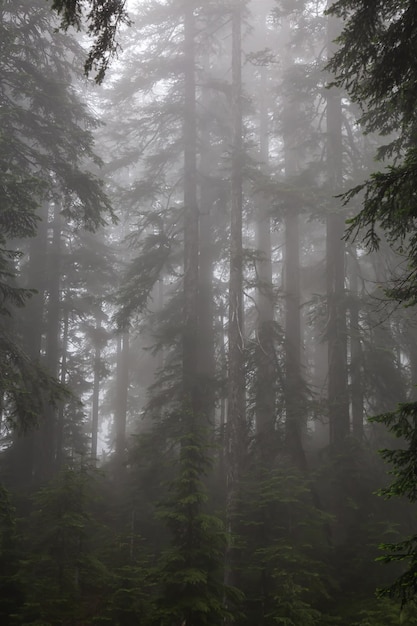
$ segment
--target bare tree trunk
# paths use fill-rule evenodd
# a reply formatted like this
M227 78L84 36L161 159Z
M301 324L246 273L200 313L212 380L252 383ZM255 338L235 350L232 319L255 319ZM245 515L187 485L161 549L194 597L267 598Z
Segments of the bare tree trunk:
M293 208L288 211L285 217L285 322L285 354L286 370L285 393L286 421L286 440L288 452L292 460L299 469L306 470L306 462L302 440L303 431L306 426L306 415L304 387L301 369L301 318L300 275L300 246L299 217L297 211Z
M116 383L115 429L115 447L116 461L119 469L122 470L126 449L126 435L127 413L129 378L129 335L127 331L117 336L117 360Z
M221 445L219 460L219 472L220 480L223 480L226 476L226 460L227 434L226 430L227 410L227 400L226 393L222 392L220 400L219 423L219 433ZM219 315L219 333L221 338L220 351L220 362L221 380L227 380L228 368L226 348L225 342L226 344L227 333L225 321L226 319L226 312L221 308Z
M229 533L233 533L235 525L243 457L246 447L245 388L244 359L243 277L242 224L242 215L243 195L242 191L243 131L242 115L241 22L241 6L239 1L232 7L232 96L233 134L231 176L231 216L230 241L229 312L228 344L229 354L227 430L226 441L227 502L227 524ZM231 585L235 583L237 554L236 547L231 543L226 554L226 584Z
M302 439L307 420L304 385L302 374L302 364L301 359L302 347L300 268L301 245L300 241L299 208L296 203L290 202L286 208L284 217L285 241L284 282L285 304L285 368L286 374L284 395L285 399L285 430L287 451L293 463L301 470L306 470L306 462ZM285 175L291 186L291 181L296 177L300 168L300 157L298 145L297 122L298 113L297 103L286 95L284 99L283 117L284 121L283 138ZM288 52L284 57L284 67L287 72L293 67L293 59ZM283 37L288 48L290 29L289 23L285 23L283 31Z
M350 431L349 400L347 378L347 337L345 291L345 246L343 239L345 228L345 214L339 206L327 213L326 229L327 310L328 366L328 401L330 436L330 443L339 447ZM343 181L342 105L339 91L334 88L328 90L327 103L327 158L329 191L334 196L342 190ZM335 48L333 42L338 33L338 24L334 17L329 17L328 28L328 36L329 56Z
M60 273L61 263L61 223L60 206L55 203L52 225L52 239L50 252L48 260L48 277L47 290L48 294L47 317L46 350L45 360L48 374L58 379L60 343L61 317L60 289L61 279ZM51 477L56 468L57 408L48 404L45 407L45 417L38 432L37 457L37 469L40 480L44 480Z
M417 332L412 328L408 328L408 333L412 336L408 339L409 347L410 369L410 381L411 385L410 396L410 400L416 402L417 400Z
M265 198L260 195L258 202L256 220L256 246L260 256L257 265L257 272L259 285L257 291L257 306L258 318L257 323L256 378L256 431L261 452L262 458L266 459L274 454L275 402L275 393L276 379L274 345L274 313L271 250L271 234L270 227L269 204ZM269 156L268 114L267 91L267 72L265 67L261 69L259 128L260 158L264 167L268 168Z
M187 417L193 420L199 412L199 393L197 380L198 362L198 302L199 280L199 217L197 195L197 142L195 56L195 29L194 6L193 0L187 0L185 5L184 22L184 121L183 126L184 148L184 289L183 373L184 407L184 422L187 423Z
M355 251L352 247L352 256L349 270L350 294L350 305L349 309L350 329L350 379L352 418L352 432L356 439L362 440L364 433L364 409L363 374L363 360L362 347L360 333L360 310L359 299L358 278L359 262L356 256Z
M210 136L210 129L203 119L200 123L200 143L201 147L200 162L200 210L199 233L200 240L199 263L199 299L198 306L199 328L199 367L200 389L202 397L202 407L204 411L204 420L213 432L215 424L215 363L214 348L215 344L214 327L213 269L214 262L213 229L213 213L214 199L213 190ZM210 102L207 97L207 90L203 90L202 96L203 106L209 108ZM208 56L205 61L208 70L209 62Z
M92 396L91 419L91 456L93 460L97 460L98 446L99 416L99 405L100 383L101 357L101 329L100 312L97 316L93 343L94 348L93 367L93 389Z
M63 320L62 343L62 355L61 362L60 381L63 386L66 382L68 341L69 323L69 315L68 304L64 302L63 307ZM64 429L65 425L64 420L65 420L64 409L65 407L64 402L60 402L58 409L57 435L56 438L56 466L57 470L61 469L63 463L64 445Z
M293 206L287 208L284 219L285 233L285 255L284 278L285 302L285 363L286 370L285 393L286 423L286 441L288 453L295 465L301 469L306 469L306 463L302 440L302 433L306 423L305 407L301 366L301 306L300 283L300 244L299 217L297 207ZM285 172L290 177L296 174L296 162L294 152L294 146L290 145L289 138L284 136Z

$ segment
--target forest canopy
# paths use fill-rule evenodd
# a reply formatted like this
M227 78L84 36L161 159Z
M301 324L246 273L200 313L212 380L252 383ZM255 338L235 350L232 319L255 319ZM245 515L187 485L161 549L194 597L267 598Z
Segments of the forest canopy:
M413 2L237 0L58 1L0 0L0 623L24 626L94 625L140 626L276 626L395 626L416 624L416 515L417 317L415 309L414 129L416 13Z

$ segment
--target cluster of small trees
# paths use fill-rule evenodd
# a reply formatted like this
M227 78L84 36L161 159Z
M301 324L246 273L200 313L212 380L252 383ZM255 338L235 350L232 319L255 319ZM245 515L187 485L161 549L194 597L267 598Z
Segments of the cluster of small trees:
M403 1L384 7L340 0L331 8L325 2L156 0L137 4L128 16L123 2L89 3L53 2L65 28L81 25L83 15L95 40L85 67L96 70L101 87L88 86L82 78L83 52L73 35L62 32L45 1L0 1L1 226L0 243L0 377L2 429L0 513L0 615L3 624L93 624L191 626L229 624L370 626L417 622L413 605L401 608L396 599L413 600L415 539L410 507L388 499L399 494L414 502L415 385L417 381L417 328L414 310L395 302L414 303L414 228L413 6ZM381 446L397 472L391 487L376 451ZM401 562L386 569L375 562L381 542L386 545L383 560ZM389 160L387 170L376 171L374 155ZM403 450L394 449L389 430L403 440ZM387 588L386 596L375 597L376 587ZM365 227L365 242L352 236ZM373 495L381 488L389 501Z

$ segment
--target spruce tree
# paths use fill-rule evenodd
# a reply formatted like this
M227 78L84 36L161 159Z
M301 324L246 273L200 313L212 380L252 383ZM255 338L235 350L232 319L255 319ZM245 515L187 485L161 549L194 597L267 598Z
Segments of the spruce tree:
M358 104L361 110L359 121L365 132L376 132L388 139L377 151L377 158L386 167L371 175L368 180L352 189L345 197L348 201L360 191L364 192L363 208L351 222L349 232L353 235L360 230L363 234L365 244L372 249L377 248L381 237L376 226L381 225L384 234L393 246L408 257L409 265L398 284L389 293L402 301L414 303L414 286L416 247L416 239L414 235L415 195L414 179L415 149L414 143L415 123L415 81L416 69L413 48L416 35L415 10L413 2L372 3L341 0L332 4L330 8L331 13L343 17L345 21L344 27L339 39L339 48L330 61L329 68L335 72L335 83L346 88L352 100Z
M28 3L23 0L18 2L2 1L0 27L1 31L0 94L3 120L0 141L0 156L2 175L2 231L0 243L0 287L3 302L2 313L8 315L12 305L22 306L32 292L16 284L15 275L20 268L17 261L25 249L10 249L9 240L22 240L35 235L39 220L38 209L43 203L58 202L59 194L62 212L74 226L82 223L91 229L104 222L103 213L111 213L110 205L99 180L92 172L98 161L94 154L92 134L87 128L93 121L71 86L79 47L67 37L54 32L55 23L43 2ZM38 392L47 385L48 374L34 365L18 342L11 340L11 323L5 320L3 315L1 326L2 387L6 400L4 406L6 418L24 425L34 421L42 412L42 399ZM49 395L56 399L57 381L49 375ZM30 392L33 401L31 407L25 407L24 399ZM64 55L71 48L71 63ZM38 355L32 353L31 357L36 359Z

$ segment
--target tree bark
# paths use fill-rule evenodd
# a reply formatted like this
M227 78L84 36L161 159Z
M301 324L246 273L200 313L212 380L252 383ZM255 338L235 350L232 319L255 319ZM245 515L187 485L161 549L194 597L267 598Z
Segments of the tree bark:
M213 210L215 199L213 192L212 167L212 162L210 140L210 128L203 118L200 122L200 143L201 147L199 176L200 182L200 206L199 229L200 246L199 255L199 300L198 304L199 368L200 390L202 398L202 406L204 410L204 420L209 428L214 432L215 420L215 378L216 374L214 348L215 344L214 325L213 269L214 261L214 253ZM208 90L203 88L201 96L203 107L209 108L210 104ZM205 70L209 69L209 56L204 59Z
M345 229L345 215L343 210L337 206L329 211L326 222L326 264L327 286L327 327L328 349L328 403L330 434L330 443L338 448L350 431L350 426L347 365L347 335L345 289L345 244L343 240ZM336 88L328 89L327 102L327 163L329 192L333 196L341 192L343 184L342 106L340 93ZM339 32L337 20L330 16L328 23L328 52L330 57L334 49L333 42Z
M285 241L284 288L285 294L285 358L286 378L285 382L286 436L286 443L288 452L294 464L302 470L306 470L306 463L302 440L302 433L306 423L306 415L301 368L301 306L300 283L300 238L298 206L287 206L284 219ZM284 133L284 159L286 176L290 178L295 176L297 172L297 165L295 153L295 147L288 136ZM287 101L286 106L292 105Z
M57 379L59 371L61 316L60 290L61 282L61 250L62 246L61 235L61 223L60 206L55 203L52 224L52 238L48 260L47 285L46 290L48 294L47 313L47 325L45 363L49 375ZM57 442L57 407L47 404L45 408L45 416L37 435L36 470L41 481L49 479L56 470Z
M232 6L232 114L233 133L231 175L231 206L230 251L229 305L228 350L229 358L227 428L226 435L227 508L227 521L228 531L232 534L235 526L243 458L246 446L245 388L244 357L243 279L242 217L243 195L242 189L243 179L242 171L243 151L242 93L241 42L241 5L239 0ZM237 553L235 546L231 543L226 554L226 584L235 585Z
M270 218L269 213L270 207L265 197L260 196L258 200L256 220L256 246L260 257L256 265L259 285L257 291L257 309L258 317L257 321L256 378L256 432L261 452L261 456L265 459L274 454L275 404L275 393L276 379L274 345L274 313L272 271ZM260 91L259 132L260 157L263 167L268 168L269 156L269 142L267 90L267 68L261 68Z
M63 307L63 320L62 343L62 352L60 376L60 381L62 385L66 385L67 363L68 337L69 329L69 315L68 304L64 300ZM64 439L65 419L64 402L60 402L58 409L57 435L56 440L56 467L58 471L61 469L63 463L64 453Z
M91 456L93 461L97 460L98 446L99 414L100 375L101 363L101 323L98 315L97 316L93 343L94 347L93 366L93 384L91 416Z
M117 336L117 360L116 383L115 429L115 447L116 461L119 469L122 470L126 449L126 436L127 414L129 379L129 335L127 331Z
M358 261L354 249L352 249L352 257L349 270L350 294L349 321L350 319L350 383L352 415L352 432L355 438L362 441L364 433L364 395L362 382L363 380L363 359L360 326L360 314L358 280Z
M306 462L302 438L306 425L307 416L301 358L302 352L300 265L301 250L299 216L300 208L296 200L289 200L285 209L284 218L285 239L284 244L285 253L284 266L285 321L285 387L284 391L285 407L285 426L286 450L295 466L304 471L306 467ZM288 95L284 93L283 114L283 144L285 175L290 185L294 185L294 180L300 169L301 156L298 148L299 132L297 126L298 117L297 102ZM283 47L288 50L291 30L289 23L285 21L283 29ZM288 51L284 56L283 62L285 71L290 72L295 62Z
M197 131L196 106L195 51L195 33L194 0L189 0L185 3L184 24L184 115L183 128L184 150L184 283L183 287L184 299L183 361L183 375L184 423L196 417L200 408L197 379L198 363L197 345L198 337L198 302L199 280L199 217L197 195Z

